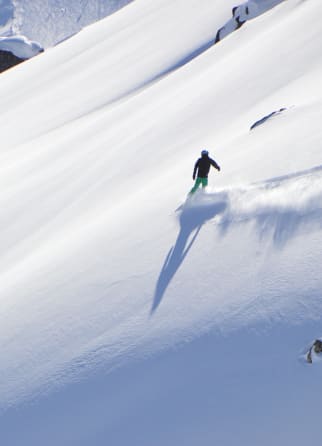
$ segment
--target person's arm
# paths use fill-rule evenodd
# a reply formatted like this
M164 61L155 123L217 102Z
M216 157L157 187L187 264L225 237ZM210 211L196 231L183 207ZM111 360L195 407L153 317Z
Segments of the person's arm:
M219 171L221 170L219 165L212 159L210 159L210 161L211 165Z
M193 179L194 181L196 176L197 170L199 166L200 159L199 158L195 164L193 174Z

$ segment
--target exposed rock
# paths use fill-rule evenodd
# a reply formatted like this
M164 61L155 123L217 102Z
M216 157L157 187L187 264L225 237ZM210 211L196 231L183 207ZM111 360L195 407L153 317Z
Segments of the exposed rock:
M286 108L282 108L278 110L273 112L268 115L265 116L259 120L254 123L250 128L250 130L251 130L267 121L269 119L281 113L286 110Z
M246 23L246 20L242 21L241 21L239 16L238 16L235 18L236 22L236 30L240 28L242 25Z
M36 42L30 41L22 36L12 36L8 37L0 37L0 73L38 54L43 51L42 47Z
M2 72L24 61L26 59L22 59L18 57L11 53L12 52L0 50L0 72Z
M312 352L313 352L318 355L322 353L322 341L318 339L316 340L315 340L313 344L309 350L307 354L307 362L311 364L313 363L312 356Z
M230 34L242 27L247 21L255 18L286 0L248 0L243 3L239 5L232 8L232 17L227 21L225 25L220 28L217 32L216 37L214 43L217 43Z
M220 33L221 29L219 29L216 34L216 35L215 39L214 44L218 43L220 40Z
M237 6L233 7L232 12L232 18L229 23L224 26L218 30L216 36L214 44L218 43L223 37L224 37L229 33L242 27L246 22L248 18L249 12L249 7L244 5L239 5L241 6Z
M240 7L234 7L232 10L232 15L235 20L236 24L236 30L240 28L242 25L246 23L246 19L242 20L240 16ZM245 13L247 16L248 12L248 8L249 7L245 8Z

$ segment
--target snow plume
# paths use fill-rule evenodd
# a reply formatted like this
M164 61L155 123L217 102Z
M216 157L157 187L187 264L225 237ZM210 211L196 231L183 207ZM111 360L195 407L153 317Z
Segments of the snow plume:
M185 208L184 213L191 213L197 208L203 213L208 213L225 233L231 225L251 222L255 223L260 237L272 236L275 245L282 246L302 229L317 228L321 229L322 205L321 201L322 189L322 165L309 170L278 178L274 178L261 183L246 186L234 187L207 194L198 194L190 206Z

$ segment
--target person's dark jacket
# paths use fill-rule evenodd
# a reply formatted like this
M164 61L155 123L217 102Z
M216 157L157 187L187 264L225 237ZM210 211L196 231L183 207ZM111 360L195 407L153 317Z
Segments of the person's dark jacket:
M207 178L208 176L211 165L219 171L220 171L220 168L218 164L212 159L207 155L204 155L200 158L199 158L195 164L193 173L193 177L194 181L197 173L197 177L200 178Z

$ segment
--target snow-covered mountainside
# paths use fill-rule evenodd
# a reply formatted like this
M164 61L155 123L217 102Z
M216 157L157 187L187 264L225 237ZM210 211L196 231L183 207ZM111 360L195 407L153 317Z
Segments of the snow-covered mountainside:
M133 0L0 0L0 35L22 35L27 36L30 40L34 40L41 43L42 46L46 48L54 45L68 37L78 32L84 27L109 15L131 2Z
M316 340L321 339L322 158L321 153L322 79L320 1L288 0L251 21L213 46L216 31L228 21L227 11L237 4L227 0L200 0L136 0L118 12L89 27L54 48L1 75L0 228L0 267L1 289L0 335L1 350L0 417L2 443L9 446L109 445L257 446L319 444L321 355ZM205 147L222 169L210 171L208 189L185 201L192 184L193 165ZM262 124L250 130L251 125L262 120Z

